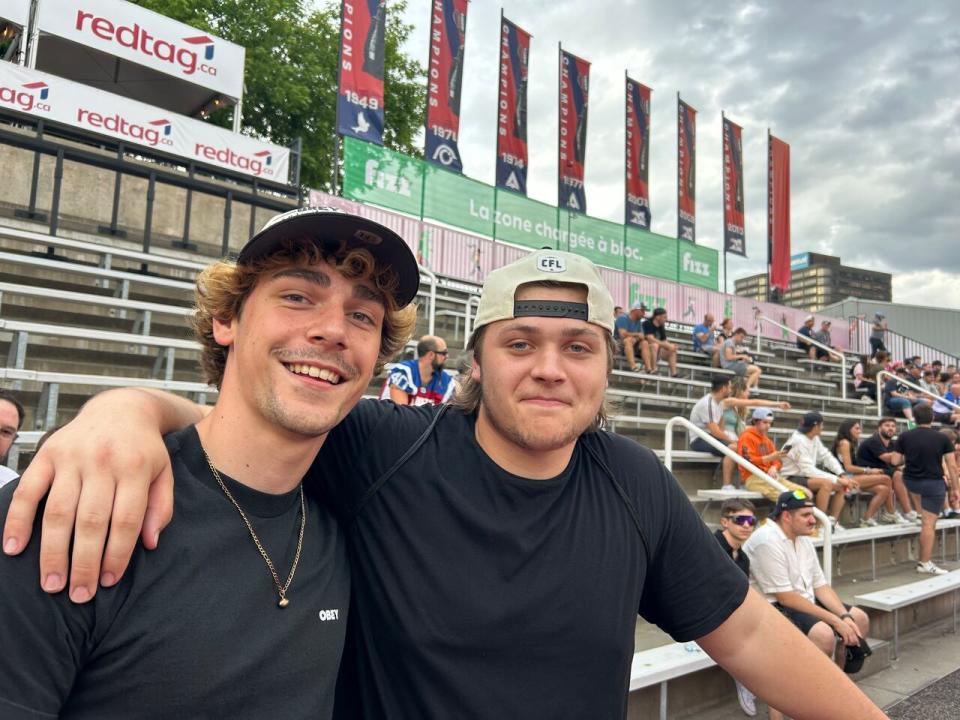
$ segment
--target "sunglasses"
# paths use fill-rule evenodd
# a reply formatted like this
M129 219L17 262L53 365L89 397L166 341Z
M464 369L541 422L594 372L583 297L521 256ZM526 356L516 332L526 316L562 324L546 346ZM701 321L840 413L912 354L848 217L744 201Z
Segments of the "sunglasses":
M803 501L811 499L806 491L802 489L798 488L793 491L792 495L795 499Z
M757 522L757 518L752 515L729 515L724 517L738 525L753 527Z
M444 350L440 351L441 350L435 350L434 353L438 355L448 356L449 352L448 350Z

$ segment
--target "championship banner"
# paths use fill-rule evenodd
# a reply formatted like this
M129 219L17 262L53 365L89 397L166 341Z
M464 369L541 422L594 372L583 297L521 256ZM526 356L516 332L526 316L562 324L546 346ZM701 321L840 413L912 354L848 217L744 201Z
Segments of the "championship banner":
M236 99L242 97L245 54L243 47L128 2L113 0L42 0L37 7L37 24L41 33L50 34L198 85Z
M7 62L0 62L0 107L55 123L81 129L120 141L129 146L139 146L204 165L217 167L287 185L290 150L140 102Z
M559 125L559 143L558 204L561 208L581 213L586 213L584 179L590 63L568 52L560 50Z
M790 228L790 149L788 144L768 134L768 260L770 268L770 287L786 290L789 285L791 277Z
M723 143L724 214L724 252L746 256L745 243L745 222L743 181L742 128L724 117L722 121Z
M337 127L338 133L382 145L384 120L384 67L386 12L386 0L342 0L339 79L337 111Z
M696 157L696 110L681 100L678 95L678 238L695 243L695 179Z
M425 141L425 156L428 161L452 171L462 172L462 162L458 147L461 95L468 0L432 0L428 79L427 111Z
M625 201L625 224L645 229L650 229L651 216L649 201L649 153L651 89L627 77L626 82L626 136L625 159L626 192Z
M527 93L528 69L531 35L503 17L501 28L498 105L498 117L496 183L497 189L506 189L525 195L528 163L527 134Z

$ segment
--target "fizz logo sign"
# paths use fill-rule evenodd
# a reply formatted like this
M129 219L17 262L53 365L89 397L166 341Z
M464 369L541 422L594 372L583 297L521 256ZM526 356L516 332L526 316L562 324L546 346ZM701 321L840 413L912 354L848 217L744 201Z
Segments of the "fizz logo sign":
M213 76L217 75L217 67L211 63L215 55L215 44L213 39L206 35L194 36L176 39L167 39L156 36L146 28L137 23L127 25L119 24L107 17L81 9L76 12L74 29L82 35L91 36L103 42L115 44L128 49L145 58L152 58L172 65L184 75L191 76L197 73Z
M710 264L699 260L695 260L690 252L684 252L682 255L682 269L686 272L707 277L711 277L711 271Z
M159 119L142 123L132 121L119 112L109 115L83 108L78 108L76 118L78 124L143 144L152 147L173 145L172 134L172 123L166 119Z
M36 112L49 112L52 108L47 101L49 97L49 86L45 82L38 81L25 83L18 87L8 87L0 84L0 104L9 106L16 110L29 113Z

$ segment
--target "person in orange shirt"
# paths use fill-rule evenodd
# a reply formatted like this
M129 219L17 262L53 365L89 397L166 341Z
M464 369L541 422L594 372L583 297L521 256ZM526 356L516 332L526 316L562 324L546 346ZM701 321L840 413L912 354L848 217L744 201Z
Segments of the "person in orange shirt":
M770 408L760 407L753 411L750 425L739 436L737 444L737 452L771 477L778 480L789 490L793 490L801 486L779 477L779 471L784 453L777 450L775 444L768 434L774 420L774 414ZM759 492L772 501L776 501L781 491L761 478L740 466L741 479L746 490Z

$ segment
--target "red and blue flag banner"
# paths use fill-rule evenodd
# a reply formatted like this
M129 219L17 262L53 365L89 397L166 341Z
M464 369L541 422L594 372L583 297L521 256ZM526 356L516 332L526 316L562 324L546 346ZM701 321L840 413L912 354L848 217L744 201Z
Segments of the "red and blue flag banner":
M695 198L696 138L696 110L681 100L678 95L678 237L695 243L695 225L696 207Z
M526 195L528 159L527 132L527 91L530 45L531 35L504 17L501 26L498 104L498 117L496 183L497 189L506 189Z
M786 290L790 283L791 276L790 227L790 149L788 144L768 134L768 261L770 268L770 287Z
M558 205L562 208L581 213L586 213L584 181L590 63L561 49L560 54L559 121L559 139Z
M337 115L337 125L338 133L381 145L383 144L384 110L384 67L386 12L386 0L342 0L341 19L340 57Z
M724 251L746 257L745 240L744 180L742 142L742 128L723 116L722 121L723 145L724 238Z
M627 77L626 82L626 131L625 164L626 189L625 200L625 224L649 230L651 221L649 198L649 157L650 123L651 89Z
M431 24L428 70L427 114L426 118L425 151L426 160L452 171L461 172L463 168L458 143L465 40L468 0L431 0Z

